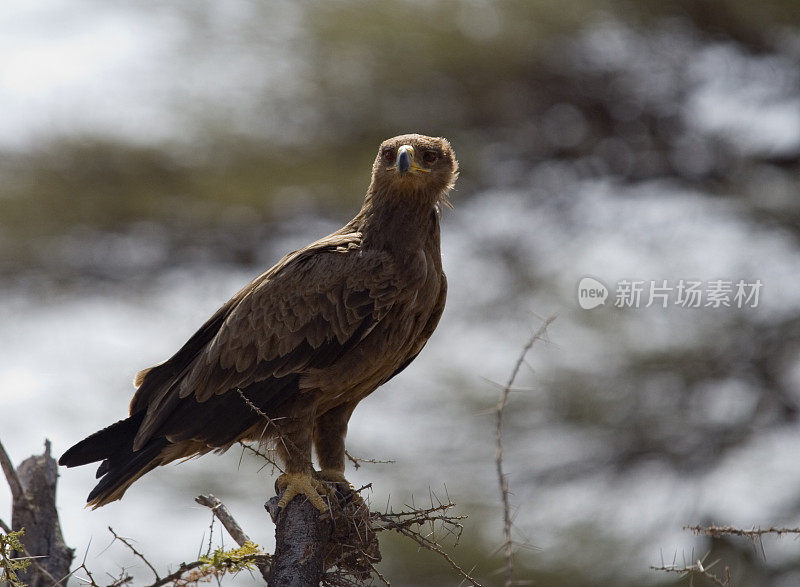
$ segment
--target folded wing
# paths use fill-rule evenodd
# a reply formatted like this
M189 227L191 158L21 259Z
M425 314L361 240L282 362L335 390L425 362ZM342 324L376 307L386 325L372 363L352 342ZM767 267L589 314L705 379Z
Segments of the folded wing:
M358 248L358 234L329 237L289 256L243 289L203 326L172 359L137 376L140 385L131 405L131 414L144 410L146 414L134 440L133 450L141 448L153 437L166 436L172 441L189 439L204 440L215 446L230 442L247 428L240 418L219 418L222 395L234 389L251 390L257 406L263 409L297 391L297 379L307 370L328 367L364 338L385 315L403 291L389 256L377 251L364 252ZM241 429L217 430L226 425Z

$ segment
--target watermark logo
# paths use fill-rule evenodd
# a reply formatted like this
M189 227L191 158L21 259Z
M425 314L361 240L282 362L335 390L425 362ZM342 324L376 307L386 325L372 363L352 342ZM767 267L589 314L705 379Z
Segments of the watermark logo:
M613 297L613 306L619 308L648 308L655 305L664 308L675 306L686 308L758 308L763 281L757 279L752 281L719 279L706 281L686 279L672 280L630 280L624 279L617 282ZM609 290L600 280L587 276L581 279L578 286L578 301L581 308L591 309L604 304L609 294Z
M581 308L586 309L592 309L600 305L604 305L609 293L608 288L601 282L595 278L586 276L581 279L578 285L578 302Z

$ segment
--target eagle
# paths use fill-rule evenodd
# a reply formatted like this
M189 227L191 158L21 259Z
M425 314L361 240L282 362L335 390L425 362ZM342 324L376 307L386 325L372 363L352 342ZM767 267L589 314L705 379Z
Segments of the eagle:
M445 306L447 283L440 254L440 213L458 176L458 162L447 139L409 133L386 140L380 145L363 205L357 215L341 229L287 255L236 293L168 360L137 373L128 418L115 423L77 443L60 458L59 464L70 468L100 461L97 484L88 496L87 505L95 508L120 499L131 484L155 467L213 451L223 452L239 441L273 442L284 468L274 485L282 493L281 508L297 495L306 496L321 512L326 510L327 483L345 483L345 438L350 417L359 401L402 371L417 357L436 328ZM319 470L314 469L311 454L313 445Z

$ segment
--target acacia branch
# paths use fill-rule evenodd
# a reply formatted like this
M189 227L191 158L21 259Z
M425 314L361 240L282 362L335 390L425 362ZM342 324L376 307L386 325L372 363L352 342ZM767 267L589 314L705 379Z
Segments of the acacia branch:
M356 470L357 470L361 467L361 463L380 464L393 464L397 461L391 460L383 460L367 458L356 457L351 455L348 451L345 451L345 455L347 459L351 462Z
M665 564L662 557L662 564L659 566L650 566L650 569L661 572L678 574L684 577L700 576L709 580L718 587L732 587L730 569L727 565L724 569L724 576L721 578L710 571L719 561L719 559L707 565L701 560L697 560L693 563L689 564L685 563L681 565L677 564L674 559L672 564Z
M178 569L174 572L162 578L157 579L157 581L147 587L159 587L173 583L177 583L182 578L184 574L192 570L205 564L207 564L200 560L189 563L181 563Z
M194 499L197 503L211 509L213 514L222 524L237 544L241 546L251 541L249 537L230 513L226 506L217 498L212 494L200 495Z
M243 530L224 504L212 494L198 496L195 500L199 504L211 509L213 514L222 524L237 544L241 547L248 543L252 543L251 539ZM270 567L269 562L255 562L265 581L269 581Z
M444 551L435 539L433 530L437 522L439 526L448 529L455 538L455 543L459 540L463 527L460 521L468 517L464 515L450 515L448 511L456 505L450 501L442 502L431 492L431 507L422 509L411 506L408 510L397 512L388 511L384 513L374 512L370 514L372 523L376 531L387 530L392 530L411 539L421 547L437 554L445 560L464 580L475 587L481 587L480 583L467 571L461 567ZM430 523L432 530L430 535L423 535L415 526L420 527ZM434 503L435 498L439 503Z
M504 538L502 547L505 558L505 586L510 587L513 582L514 563L513 556L513 543L511 534L512 522L510 503L510 493L508 480L504 472L503 461L503 418L504 410L508 402L508 397L527 354L537 340L543 340L550 324L555 320L555 316L551 316L544 321L540 327L536 330L523 348L515 364L511 374L505 386L502 390L495 411L495 438L496 448L495 459L497 475L501 496L503 511L503 534Z
M768 534L772 534L779 536L786 534L800 534L800 528L773 527L763 528L752 528L748 530L731 526L719 526L713 525L705 527L698 525L686 526L683 529L692 531L695 535L706 535L715 538L719 538L724 535L740 536L755 541Z
M157 585L161 578L158 573L154 567L147 559L147 558L128 542L128 540L120 536L115 532L111 526L108 526L108 529L114 537L115 540L119 541L132 551L132 553L143 561L150 569L154 575L156 579Z

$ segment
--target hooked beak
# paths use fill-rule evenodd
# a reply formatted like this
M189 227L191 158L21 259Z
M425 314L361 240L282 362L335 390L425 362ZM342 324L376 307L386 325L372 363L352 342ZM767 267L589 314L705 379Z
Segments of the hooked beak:
M398 149L397 162L397 169L400 174L404 174L410 170L414 161L414 149L409 145L403 145Z
M410 145L402 145L398 150L396 165L389 168L391 170L395 170L401 175L409 174L414 175L429 173L431 169L427 169L417 164L414 157L414 148Z

